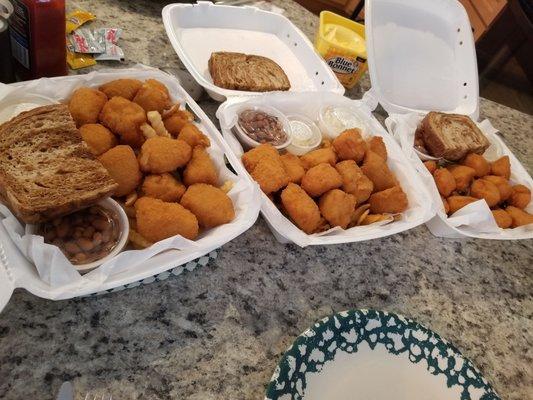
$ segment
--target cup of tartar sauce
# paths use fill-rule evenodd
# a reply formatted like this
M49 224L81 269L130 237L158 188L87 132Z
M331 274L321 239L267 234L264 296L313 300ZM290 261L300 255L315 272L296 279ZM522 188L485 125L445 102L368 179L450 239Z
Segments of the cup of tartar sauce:
M368 130L367 125L360 114L355 110L353 108L337 106L325 106L320 109L318 117L318 125L323 134L330 139L334 139L345 130L355 128L359 128L364 134Z
M302 115L293 114L287 116L291 129L291 143L286 149L291 153L297 155L302 155L318 147L322 140L322 135L316 124L310 119Z

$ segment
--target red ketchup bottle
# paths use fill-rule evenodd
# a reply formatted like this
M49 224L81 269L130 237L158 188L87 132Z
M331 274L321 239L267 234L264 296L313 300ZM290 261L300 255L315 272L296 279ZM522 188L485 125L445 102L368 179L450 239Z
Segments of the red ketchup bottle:
M16 77L20 80L25 80L43 77L67 75L65 36L65 0L12 0L14 11L9 20L10 26L11 50L14 61Z

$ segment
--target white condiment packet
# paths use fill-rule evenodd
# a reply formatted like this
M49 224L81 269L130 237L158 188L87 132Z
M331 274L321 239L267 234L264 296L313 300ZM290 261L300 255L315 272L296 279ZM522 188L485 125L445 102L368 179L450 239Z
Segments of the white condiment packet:
M118 40L123 30L119 28L101 28L95 30L95 35L100 43L103 43L105 50L104 52L94 57L98 61L109 60L113 60L120 61L124 60L124 53L122 49L117 45Z

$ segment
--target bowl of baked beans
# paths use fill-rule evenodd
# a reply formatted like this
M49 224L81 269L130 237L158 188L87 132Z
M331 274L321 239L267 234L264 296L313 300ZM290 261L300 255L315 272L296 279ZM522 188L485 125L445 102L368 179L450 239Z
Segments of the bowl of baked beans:
M42 236L45 243L57 246L79 272L87 272L97 267L120 253L127 243L129 230L129 221L122 207L114 200L107 198L92 206L38 225L30 226L29 233Z

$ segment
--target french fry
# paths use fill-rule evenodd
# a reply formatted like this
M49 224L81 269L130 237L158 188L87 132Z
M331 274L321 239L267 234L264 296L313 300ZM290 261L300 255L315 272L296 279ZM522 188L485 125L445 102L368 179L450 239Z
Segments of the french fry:
M223 185L219 188L227 194L233 187L234 186L234 182L227 180L229 181L225 181Z
M155 130L148 124L147 123L143 123L140 127L141 131L143 135L146 139L157 136L157 134Z
M171 135L167 130L158 111L150 111L147 113L147 117L151 124L153 129L154 129L158 136L169 137L170 139Z
M133 206L136 201L138 197L137 193L138 192L134 191L132 192L126 196L125 203L124 203L126 207L130 207Z
M135 230L134 229L130 229L128 238L134 248L139 249L143 249L149 247L153 244L146 239Z

